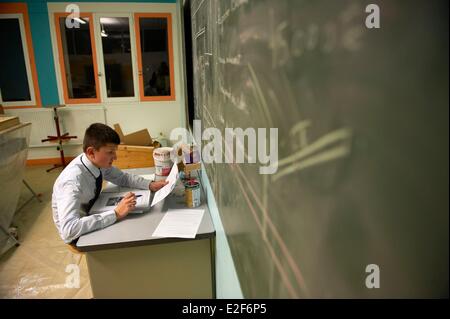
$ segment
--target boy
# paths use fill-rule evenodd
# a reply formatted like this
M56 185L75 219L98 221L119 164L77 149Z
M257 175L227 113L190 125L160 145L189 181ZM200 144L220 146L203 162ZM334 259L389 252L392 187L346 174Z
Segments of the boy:
M83 153L76 157L61 173L54 184L52 198L53 219L60 235L65 243L74 245L80 236L86 233L106 227L125 217L136 206L136 199L134 193L128 193L113 210L101 213L89 215L89 211L100 193L103 178L117 185L150 190L155 192L168 183L164 181L151 181L138 176L126 173L112 166L113 161L117 159L116 152L120 139L117 133L108 126L100 123L94 123L88 127L85 133L83 144Z

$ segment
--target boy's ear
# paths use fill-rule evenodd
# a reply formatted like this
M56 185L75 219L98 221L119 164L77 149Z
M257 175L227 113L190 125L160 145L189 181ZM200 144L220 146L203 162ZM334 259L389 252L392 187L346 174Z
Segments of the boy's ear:
M85 154L86 153L88 155L93 156L94 154L94 150L96 149L92 146L91 146L87 147Z

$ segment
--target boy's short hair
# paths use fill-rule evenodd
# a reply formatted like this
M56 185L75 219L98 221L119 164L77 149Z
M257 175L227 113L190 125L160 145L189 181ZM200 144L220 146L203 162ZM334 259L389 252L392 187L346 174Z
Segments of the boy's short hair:
M91 146L97 150L101 147L106 145L110 143L116 145L120 144L120 137L113 129L106 125L101 123L94 123L89 126L86 130L84 137L83 144L83 151L86 152L87 148Z

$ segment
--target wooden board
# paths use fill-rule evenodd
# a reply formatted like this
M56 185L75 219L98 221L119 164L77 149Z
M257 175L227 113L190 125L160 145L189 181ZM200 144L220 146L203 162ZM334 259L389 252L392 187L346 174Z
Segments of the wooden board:
M0 116L0 131L4 130L9 128L20 124L20 120L19 119L17 116L9 117L11 116Z
M119 145L117 152L117 159L113 165L121 169L133 168L152 167L154 166L153 153L154 147L148 146L139 146L123 145Z

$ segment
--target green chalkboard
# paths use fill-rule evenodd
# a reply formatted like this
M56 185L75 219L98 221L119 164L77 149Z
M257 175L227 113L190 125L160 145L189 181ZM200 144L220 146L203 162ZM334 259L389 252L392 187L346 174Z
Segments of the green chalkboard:
M261 159L246 155L246 163L204 163L212 186L244 296L250 298L354 297L361 298L392 297L448 297L449 220L448 189L449 179L448 160L449 126L448 1L422 1L282 0L278 1L250 0L192 0L186 2L190 10L192 46L193 100L195 118L201 120L202 129L216 127L224 137L226 128L268 128L278 128L278 153L277 170L272 174L260 174ZM379 7L379 21L375 9L365 10L370 3Z

